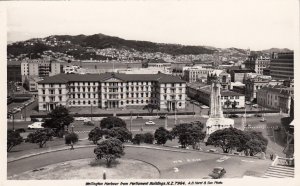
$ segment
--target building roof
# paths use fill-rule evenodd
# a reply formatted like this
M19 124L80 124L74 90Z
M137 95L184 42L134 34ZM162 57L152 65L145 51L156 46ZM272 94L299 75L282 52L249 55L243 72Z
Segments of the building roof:
M132 74L112 73L105 73L101 74L59 74L54 76L48 77L38 83L44 84L51 83L60 83L75 82L73 81L80 82L102 82L110 78L116 78L126 82L133 81L157 81L161 83L184 83L186 82L182 80L177 77L161 73L153 74Z
M209 94L211 94L211 85L204 84L200 83L191 83L187 85L190 87L196 89L199 91ZM221 88L221 96L244 96L243 94L228 90L222 90Z
M255 73L255 71L254 70L246 69L235 69L231 70L232 72L237 73Z
M7 66L21 66L21 61L7 61Z

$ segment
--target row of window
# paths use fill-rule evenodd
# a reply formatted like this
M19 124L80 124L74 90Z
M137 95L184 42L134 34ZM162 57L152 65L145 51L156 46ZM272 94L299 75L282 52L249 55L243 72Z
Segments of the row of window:
M221 100L225 99L226 101L228 98L233 99L239 99L239 96L221 96Z

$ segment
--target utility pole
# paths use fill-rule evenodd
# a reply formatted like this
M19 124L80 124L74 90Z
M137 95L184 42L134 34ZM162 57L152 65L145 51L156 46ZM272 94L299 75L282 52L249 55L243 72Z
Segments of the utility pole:
M15 131L14 123L15 115L13 113L12 117L13 115L13 131Z
M24 119L26 122L26 108L27 106L25 104L24 111L24 115L25 115Z
M92 120L92 102L91 104L91 122Z
M177 124L177 120L176 111L176 107L177 103L175 99L175 126Z
M130 131L131 133L132 120L132 111L130 111L131 116L130 119Z

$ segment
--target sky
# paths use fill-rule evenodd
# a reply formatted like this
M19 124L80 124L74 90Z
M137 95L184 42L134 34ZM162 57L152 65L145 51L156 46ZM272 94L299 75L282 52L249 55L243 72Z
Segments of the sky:
M132 40L143 40L162 43L173 43L187 45L203 45L224 48L233 47L256 50L268 49L273 47L294 49L296 40L295 37L298 33L299 9L299 5L297 0L209 0L202 0L198 1L127 1L75 2L53 2L9 3L7 6L7 41L12 42L26 40L31 38L44 37L51 35L64 35L62 34L75 35L81 34L90 35L100 33L104 34Z

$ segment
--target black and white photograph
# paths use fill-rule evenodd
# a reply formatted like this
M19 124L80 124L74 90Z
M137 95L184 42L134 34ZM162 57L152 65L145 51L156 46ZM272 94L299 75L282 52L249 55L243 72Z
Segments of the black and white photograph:
M189 185L224 184L228 182L248 180L264 183L297 185L295 167L294 115L297 115L294 108L296 98L294 94L296 74L294 62L299 61L299 0L238 1L234 0L195 1L129 1L1 2L0 17L6 27L3 32L6 41L1 41L4 45L2 62L3 66L3 80L2 97L7 96L7 110L3 105L3 140L7 142L4 161L6 185L13 181L42 180L46 181L81 180L81 185L96 185L95 182L122 185L120 180L129 185Z

